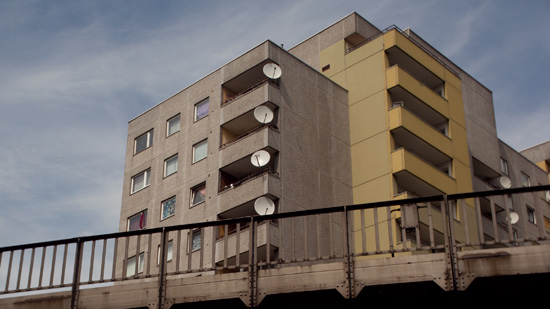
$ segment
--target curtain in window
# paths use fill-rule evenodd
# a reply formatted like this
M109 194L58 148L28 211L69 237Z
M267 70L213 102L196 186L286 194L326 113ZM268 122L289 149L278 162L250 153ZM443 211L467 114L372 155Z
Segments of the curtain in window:
M209 107L209 101L208 99L196 105L196 120L202 119L203 118L208 115Z

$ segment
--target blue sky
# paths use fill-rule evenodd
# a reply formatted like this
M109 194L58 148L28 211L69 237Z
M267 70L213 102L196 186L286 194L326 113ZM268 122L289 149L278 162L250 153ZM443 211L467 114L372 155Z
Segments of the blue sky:
M381 29L394 24L403 29L409 27L492 91L499 137L515 149L520 150L550 139L550 93L547 72L550 67L550 42L548 38L550 2L546 0L516 1L366 1L244 1L78 1L16 1L0 0L0 176L3 181L0 187L0 247L17 244L117 231L118 225L128 121L267 39L289 48L349 14L355 11Z

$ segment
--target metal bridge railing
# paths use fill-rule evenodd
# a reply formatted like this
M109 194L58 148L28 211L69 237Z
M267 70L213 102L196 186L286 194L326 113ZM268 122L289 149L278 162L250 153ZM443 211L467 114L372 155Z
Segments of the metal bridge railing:
M550 216L550 204L541 195L550 189L549 185L543 186L404 199L365 204L352 205L224 220L75 238L0 248L0 294L12 294L29 291L51 290L63 288L72 290L74 305L80 289L85 286L153 278L159 281L159 304L162 297L167 278L176 276L204 275L246 271L253 277L258 270L300 263L343 261L348 264L352 259L367 256L393 256L399 253L419 253L447 252L451 265L456 262L456 252L468 248L492 248L500 246L521 246L548 243L550 234L545 224ZM512 211L520 214L517 222L510 221ZM513 209L509 202L514 201Z

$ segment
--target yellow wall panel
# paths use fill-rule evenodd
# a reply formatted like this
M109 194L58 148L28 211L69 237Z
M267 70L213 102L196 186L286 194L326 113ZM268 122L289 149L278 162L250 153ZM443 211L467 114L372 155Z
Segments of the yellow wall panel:
M351 66L371 56L384 50L384 44L383 37L379 37L360 47L345 55L345 63L347 67Z
M344 70L345 68L345 63L343 55L345 50L345 42L346 41L342 40L325 49L320 52L320 66L319 70L328 65L330 65L330 68L322 73L329 77L330 77Z
M387 174L364 183L357 186L353 188L353 203L355 204L368 203L388 200L392 200L391 191L391 186L392 182L391 178L391 174Z
M456 88L452 85L447 85L447 95L449 107L449 117L462 126L466 128L464 110L461 90Z
M384 53L378 53L350 67L346 71L347 76L346 83L349 94L349 99L350 105L378 92L385 89L385 78L384 57Z
M450 135L452 140L453 154L454 159L458 160L467 166L470 166L469 161L469 155L468 146L467 142L466 129L458 124L454 120L449 120L449 129Z
M373 95L350 106L350 130L351 128L350 140L352 145L357 143L372 136L383 132L387 130L386 119L387 106L385 101L386 97L385 91L381 91Z
M457 188L457 193L464 193L473 191L473 187L470 168L461 162L455 160L453 163L453 174L456 180Z
M353 186L360 184L389 173L389 159L386 154L388 148L388 139L385 132L373 136L356 144L351 146L352 168L352 180Z

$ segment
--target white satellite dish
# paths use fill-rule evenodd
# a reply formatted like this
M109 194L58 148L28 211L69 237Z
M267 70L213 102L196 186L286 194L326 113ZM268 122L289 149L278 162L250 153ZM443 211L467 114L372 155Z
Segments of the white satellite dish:
M510 178L506 176L503 176L499 178L499 182L502 187L503 188L507 189L510 188L512 183L511 182Z
M268 78L273 79L277 79L281 76L282 72L280 67L277 64L273 63L268 63L264 65L263 70L264 73Z
M274 202L270 199L266 197L261 197L257 199L256 200L254 204L255 211L260 215L269 215L273 214L275 210L275 206Z
M251 156L251 162L254 166L259 167L261 167L265 165L269 162L270 158L270 154L266 151L265 150L261 150L256 152Z
M519 219L519 215L517 213L513 212L511 212L510 215L509 220L510 218L510 223L513 224L517 223Z
M269 107L265 106L261 105L263 106L258 106L254 111L254 116L259 123L265 124L271 122L273 119L273 112Z

